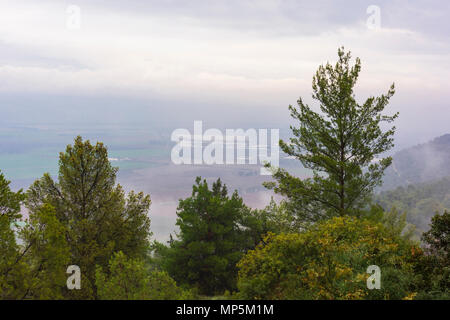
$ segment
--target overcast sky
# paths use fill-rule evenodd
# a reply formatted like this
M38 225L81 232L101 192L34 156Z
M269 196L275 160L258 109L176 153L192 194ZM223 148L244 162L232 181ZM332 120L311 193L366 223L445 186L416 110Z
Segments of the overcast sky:
M294 0L148 1L134 0L44 1L0 0L0 100L1 122L16 122L22 119L32 121L86 120L86 113L92 121L143 121L160 117L167 123L179 119L204 120L216 125L221 122L252 123L252 121L282 123L290 119L286 108L301 96L310 102L312 75L320 64L336 60L338 47L343 45L362 60L362 71L357 88L357 97L361 101L369 96L384 93L392 82L396 84L397 92L389 109L402 112L397 125L403 136L425 140L450 131L450 1L302 1ZM370 4L380 8L380 20L376 20L376 11L368 10Z

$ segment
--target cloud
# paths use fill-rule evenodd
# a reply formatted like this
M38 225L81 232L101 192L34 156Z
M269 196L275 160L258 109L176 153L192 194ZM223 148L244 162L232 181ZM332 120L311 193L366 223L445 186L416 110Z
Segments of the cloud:
M73 2L81 8L81 28L77 30L66 29L68 1L38 1L6 0L0 2L0 93L20 96L35 95L121 97L177 101L186 105L186 109L193 110L195 104L204 105L197 110L212 117L219 108L237 109L261 107L258 117L272 119L300 96L310 97L312 76L318 65L328 61L335 61L337 47L344 45L363 60L363 68L358 87L360 98L384 92L394 80L399 92L393 100L409 121L426 111L427 103L442 113L436 116L437 123L448 112L450 56L449 24L446 14L450 5L445 1L377 1L381 11L381 30L371 30L366 27L368 1L318 1L312 2L292 0L214 1L95 1L79 0ZM175 104L172 109L182 112Z

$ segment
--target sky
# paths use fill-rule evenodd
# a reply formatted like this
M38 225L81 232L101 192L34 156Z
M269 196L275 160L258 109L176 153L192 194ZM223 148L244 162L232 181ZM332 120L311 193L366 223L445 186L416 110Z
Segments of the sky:
M311 79L317 67L323 63L336 61L338 47L343 46L362 59L362 71L356 89L356 98L362 102L369 96L385 93L394 81L397 91L388 108L387 113L401 112L397 124L399 141L403 145L425 142L436 136L450 132L450 1L284 1L280 0L138 1L95 0L47 1L0 0L0 123L4 125L23 122L143 123L173 127L191 125L194 120L203 120L211 126L240 126L255 127L268 125L283 127L289 122L288 104L295 104L299 96L314 106L311 96Z

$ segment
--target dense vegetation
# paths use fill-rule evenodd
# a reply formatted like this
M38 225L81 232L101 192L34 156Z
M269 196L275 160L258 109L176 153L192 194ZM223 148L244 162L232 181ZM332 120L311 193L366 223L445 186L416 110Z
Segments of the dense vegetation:
M195 181L191 196L180 200L177 211L179 232L166 244L152 241L148 213L151 203L149 195L132 192L126 194L116 180L117 168L111 167L105 146L100 142L94 145L78 136L59 156L59 175L56 181L48 174L34 182L27 191L13 192L4 176L0 172L0 299L191 299L218 296L241 299L449 299L450 272L449 249L450 214L442 210L447 207L449 178L429 186L409 187L382 194L372 200L374 191L392 160L388 157L381 160L376 156L392 148L394 128L382 131L381 122L392 122L398 115L386 116L383 111L394 92L393 85L385 96L371 97L361 104L356 103L353 91L360 69L360 59L351 67L351 55L340 48L338 63L321 66L313 80L313 97L319 101L322 114L316 113L299 99L299 109L290 106L291 115L299 122L299 127L292 127L294 138L288 143L279 141L283 151L299 159L303 165L313 171L313 178L302 180L279 168L272 168L275 182L266 185L286 197L278 204L273 201L265 209L255 210L247 207L236 191L230 193L220 179L210 184L199 176ZM406 212L412 213L410 221L415 222L424 211L429 218L430 209L415 212L414 208L425 208L420 201L435 199L443 204L431 220L431 225L421 237L422 243L412 240ZM78 266L81 273L81 288L68 289L66 268L70 265ZM367 284L370 277L367 267L375 265L381 271L380 288L370 289ZM25 207L28 213L22 217L21 207Z
M276 235L272 234L267 235L263 244L258 245L256 249L249 252L239 263L238 296L247 299L399 299L410 297L413 293L414 274L413 269L414 252L419 250L415 245L406 241L397 235L393 235L381 224L348 216L329 219L316 225L306 232ZM382 269L383 280L381 290L367 290L366 281L369 275L366 271L369 265L377 265Z

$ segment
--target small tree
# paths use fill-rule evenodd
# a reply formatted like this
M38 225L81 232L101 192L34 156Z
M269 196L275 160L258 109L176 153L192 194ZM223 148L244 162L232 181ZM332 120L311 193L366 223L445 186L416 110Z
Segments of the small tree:
M235 191L229 198L227 188L219 179L209 188L206 180L201 181L201 177L197 177L191 197L180 201L177 214L178 215L177 224L180 228L179 239L172 241L167 260L167 269L177 282L196 286L202 294L210 295L234 288L237 274L236 264L242 256L246 242L242 240L244 235L239 224L245 207L242 200Z
M351 54L342 48L338 50L339 61L333 66L329 63L320 67L313 78L313 98L319 102L321 113L315 112L299 98L298 109L289 105L291 116L299 122L299 127L290 126L294 136L289 143L280 140L280 147L286 153L300 160L304 167L312 170L314 177L303 180L293 176L284 170L275 170L273 176L278 183L266 183L267 188L273 188L276 192L287 196L292 211L296 212L302 222L312 222L333 216L358 215L374 188L381 184L383 172L393 161L388 157L377 160L377 156L393 147L393 137L395 126L384 132L380 126L383 122L391 123L399 115L388 116L381 114L394 93L393 83L386 94L376 97L369 97L362 105L356 102L353 90L361 68L360 58L356 59L355 65L350 65Z

